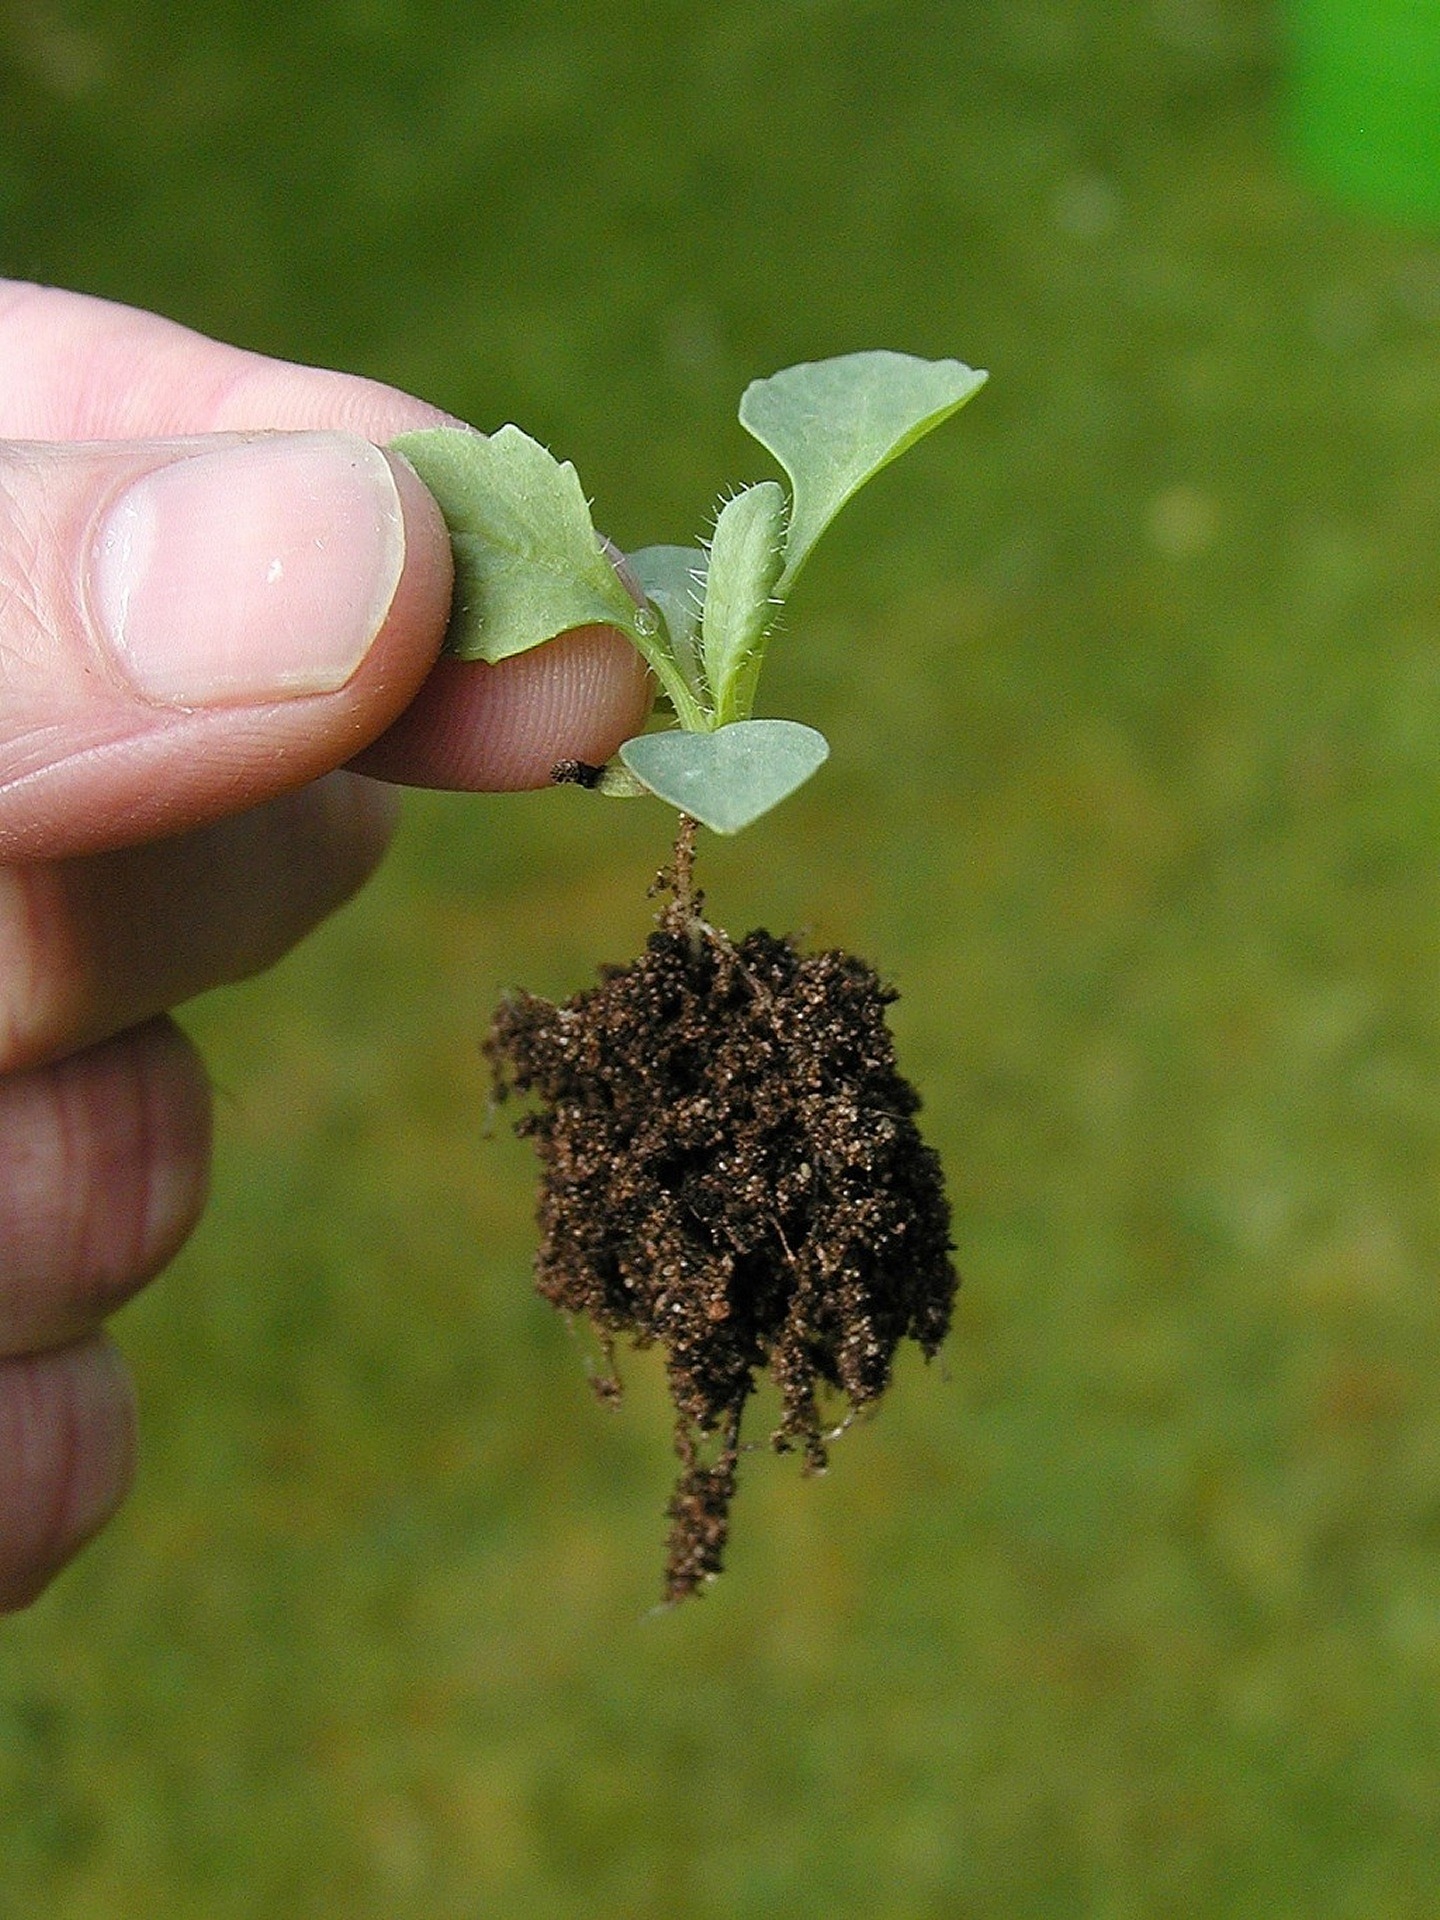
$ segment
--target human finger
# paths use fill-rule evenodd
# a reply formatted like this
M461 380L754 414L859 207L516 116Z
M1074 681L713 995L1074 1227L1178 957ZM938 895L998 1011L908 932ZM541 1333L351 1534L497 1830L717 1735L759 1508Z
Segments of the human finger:
M448 535L436 504L406 463L351 435L311 433L168 443L67 446L0 443L0 858L56 858L179 832L299 786L349 759L397 717L425 678L444 635L452 576Z
M39 1065L140 1023L200 992L250 976L270 965L357 890L383 857L397 816L395 796L373 781L342 771L299 791L186 835L71 861L0 866L0 1074Z
M230 432L324 429L356 434L379 444L417 427L458 423L435 406L380 382L335 370L298 365L216 341L162 316L67 290L0 278L0 437L36 441L144 440Z
M0 1612L13 1611L32 1602L56 1574L108 1520L124 1498L133 1478L136 1454L136 1408L131 1380L114 1346L104 1335L97 1335L59 1350L0 1361Z
M56 289L0 280L0 433L35 439L106 439L275 429L339 429L382 443L407 428L444 423L450 417L412 396L356 376L279 361L211 340L156 315ZM646 671L621 635L592 635L493 666L441 667L409 715L367 767L406 784L500 790L543 784L558 759L604 760L642 724L650 695Z
M198 1219L207 1193L211 1132L209 1082L197 1052L171 1021L160 1019L41 1069L0 1077L0 1356L11 1357L65 1345L93 1331L176 1254Z
M352 763L361 771L406 784L464 790L518 790L545 785L557 761L572 759L599 765L609 760L622 742L642 730L654 694L650 673L632 643L616 630L600 626L575 629L538 648L491 666L442 657L400 719Z

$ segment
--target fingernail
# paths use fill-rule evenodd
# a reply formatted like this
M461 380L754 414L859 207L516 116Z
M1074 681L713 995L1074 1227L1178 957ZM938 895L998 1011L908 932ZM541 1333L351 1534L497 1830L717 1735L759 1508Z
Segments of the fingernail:
M124 675L142 696L158 703L186 707L238 705L337 691L364 660L393 600L404 560L404 516L391 468L381 450L354 436L316 432L266 436L187 456L141 477L114 502L102 520L91 556L89 587L92 608Z

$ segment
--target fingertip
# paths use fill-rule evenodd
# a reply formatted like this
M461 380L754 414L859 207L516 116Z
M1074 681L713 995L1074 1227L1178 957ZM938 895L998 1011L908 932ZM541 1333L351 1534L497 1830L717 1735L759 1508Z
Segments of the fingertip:
M352 764L363 772L404 784L465 791L517 791L545 786L557 761L575 759L601 765L643 727L655 693L649 670L631 642L615 628L592 626L571 630L540 647L493 665L441 657L402 718Z
M212 1089L207 1068L194 1042L167 1016L94 1049L90 1064L98 1093L110 1096L100 1110L99 1124L116 1126L119 1096L128 1093L136 1115L132 1134L141 1151L124 1155L137 1175L139 1210L132 1238L131 1271L117 1279L112 1268L89 1293L104 1307L122 1300L171 1261L196 1227L209 1198L213 1139ZM112 1244L124 1238L115 1230Z
M211 1097L208 1076L194 1044L168 1019L156 1019L47 1066L0 1077L0 1355L11 1356L62 1347L87 1335L168 1263L196 1225L208 1195L211 1148Z
M61 1350L0 1363L0 1613L28 1606L114 1514L130 1490L136 1468L138 1421L134 1383L115 1345L102 1333Z

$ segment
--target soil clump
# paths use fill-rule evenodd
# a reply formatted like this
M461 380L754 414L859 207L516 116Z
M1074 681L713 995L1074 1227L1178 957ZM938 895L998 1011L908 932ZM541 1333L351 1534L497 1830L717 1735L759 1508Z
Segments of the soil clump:
M668 1602L689 1596L721 1570L736 1482L742 1413L760 1372L768 1368L781 1393L782 1413L770 1444L800 1451L809 1472L825 1466L830 1431L820 1396L843 1395L853 1416L885 1391L899 1342L908 1336L932 1357L947 1334L957 1283L941 1164L916 1127L919 1096L897 1068L885 1010L896 996L864 961L840 950L803 954L792 941L757 929L736 942L705 921L692 883L693 823L684 823L672 867L656 883L671 895L642 954L559 1006L520 991L501 1003L485 1044L498 1094L534 1097L516 1130L534 1141L541 1165L536 1288L555 1307L589 1317L607 1353L608 1371L595 1385L603 1398L619 1398L615 1342L663 1346L681 1470L670 1504L664 1591Z

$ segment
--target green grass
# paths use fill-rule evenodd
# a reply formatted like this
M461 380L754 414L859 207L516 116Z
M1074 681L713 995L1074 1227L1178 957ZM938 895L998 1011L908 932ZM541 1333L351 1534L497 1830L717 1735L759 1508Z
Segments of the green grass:
M865 951L902 990L895 1026L951 1177L965 1290L943 1367L914 1367L816 1483L761 1455L746 1463L730 1571L704 1602L656 1617L669 1424L654 1364L636 1360L618 1416L593 1404L578 1343L529 1293L531 1170L519 1144L487 1133L478 1037L505 983L567 993L643 939L667 818L578 795L417 799L395 860L365 898L271 976L190 1010L221 1090L218 1190L207 1222L168 1278L119 1321L145 1399L146 1459L134 1501L87 1558L0 1637L0 1917L742 1917L1424 1920L1440 1909L1440 1304L1440 242L1331 212L1291 177L1277 148L1278 71L1268 11L1248 0L689 6L215 5L177 31L173 8L90 4L0 16L0 264L160 308L232 339L405 383L487 425L511 417L578 465L614 538L680 540L715 474L761 475L732 415L743 382L796 359L881 344L990 366L992 384L960 421L868 492L812 567L770 657L766 703L823 725L835 757L807 792L738 843L702 850L711 910L736 930L760 920Z

